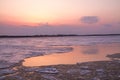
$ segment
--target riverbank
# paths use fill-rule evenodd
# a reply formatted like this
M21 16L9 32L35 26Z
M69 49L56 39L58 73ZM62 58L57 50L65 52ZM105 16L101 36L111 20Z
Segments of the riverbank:
M120 62L118 61L95 61L93 62L77 63L78 64L68 65L56 65L50 66L34 67L25 67L21 65L21 63L18 64L13 66L14 67L10 67L5 69L0 69L0 80L119 80L120 78Z
M120 57L118 57L120 52L120 38L118 37L99 37L95 36L97 37L61 37L57 38L53 37L45 38L13 38L15 39L8 38L10 39L6 38L0 40L0 80L120 80L120 61L119 63ZM116 54L114 55L110 55L113 53L118 53ZM46 64L45 62L46 61L50 64ZM26 64L22 63L26 61ZM43 62L45 64L42 64L42 60ZM58 65L58 64L62 64L63 65ZM35 67L35 66L39 66L40 67ZM52 65L50 66L47 65Z

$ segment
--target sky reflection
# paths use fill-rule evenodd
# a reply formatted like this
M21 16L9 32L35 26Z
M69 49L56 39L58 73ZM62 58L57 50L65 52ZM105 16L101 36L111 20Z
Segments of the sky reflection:
M41 66L50 65L65 64L74 64L78 62L82 62L93 61L106 60L110 60L105 56L108 54L119 53L120 51L119 47L120 48L119 44L118 44L112 43L114 44L100 44L88 46L73 46L74 50L70 52L59 54L56 53L48 55L41 56L29 58L25 59L25 63L24 61L23 64L25 66Z

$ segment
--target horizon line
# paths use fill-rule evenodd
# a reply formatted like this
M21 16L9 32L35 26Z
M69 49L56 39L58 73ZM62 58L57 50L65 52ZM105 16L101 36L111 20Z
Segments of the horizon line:
M51 35L53 34L49 35L48 34L46 35L0 35L0 38L17 38L30 37L65 37L69 36L67 37L72 36L120 36L120 34L86 34L82 35L74 34L59 34Z

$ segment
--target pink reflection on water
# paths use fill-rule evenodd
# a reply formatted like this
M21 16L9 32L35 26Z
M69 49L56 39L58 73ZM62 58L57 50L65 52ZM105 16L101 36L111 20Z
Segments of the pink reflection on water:
M73 47L73 51L65 53L61 53L61 54L56 53L48 55L41 56L28 58L26 59L25 60L23 63L24 66L43 66L50 65L65 64L74 64L78 62L82 62L93 61L106 60L110 60L105 56L108 54L119 53L120 51L120 44L115 43L113 44L102 44L94 45L78 46L71 46Z

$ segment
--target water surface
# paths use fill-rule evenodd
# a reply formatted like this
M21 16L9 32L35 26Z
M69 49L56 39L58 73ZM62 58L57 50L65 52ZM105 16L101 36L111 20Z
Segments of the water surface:
M25 66L42 66L51 65L66 64L75 64L81 62L95 61L108 60L109 60L106 56L106 55L120 52L120 44L113 43L111 44L100 44L94 45L78 46L71 46L73 47L73 51L60 54L56 53L55 53L48 55L41 56L24 59L26 60L23 62L24 67Z
M82 37L78 36L74 37L49 37L31 38L0 38L0 68L11 65L12 64L18 63L22 60L24 60L24 59L38 56L42 56L42 60L38 60L32 59L31 65L27 63L26 66L35 66L41 65L43 64L38 64L38 62L43 61L52 61L48 63L50 64L43 62L44 64L42 65L57 64L70 64L78 62L96 60L103 60L107 58L104 58L106 54L112 54L118 52L120 53L119 48L120 50L120 36L81 36ZM54 55L57 58L54 60ZM34 65L33 65L33 61L36 64ZM57 61L55 62L51 62L54 61ZM72 46L73 48L73 49L71 48ZM42 55L47 55L45 56ZM43 58L46 57L48 58ZM53 57L51 57L52 55ZM58 58L58 62L57 60ZM62 60L63 58L63 62ZM65 56L67 57L64 57ZM29 63L29 60L28 61Z

